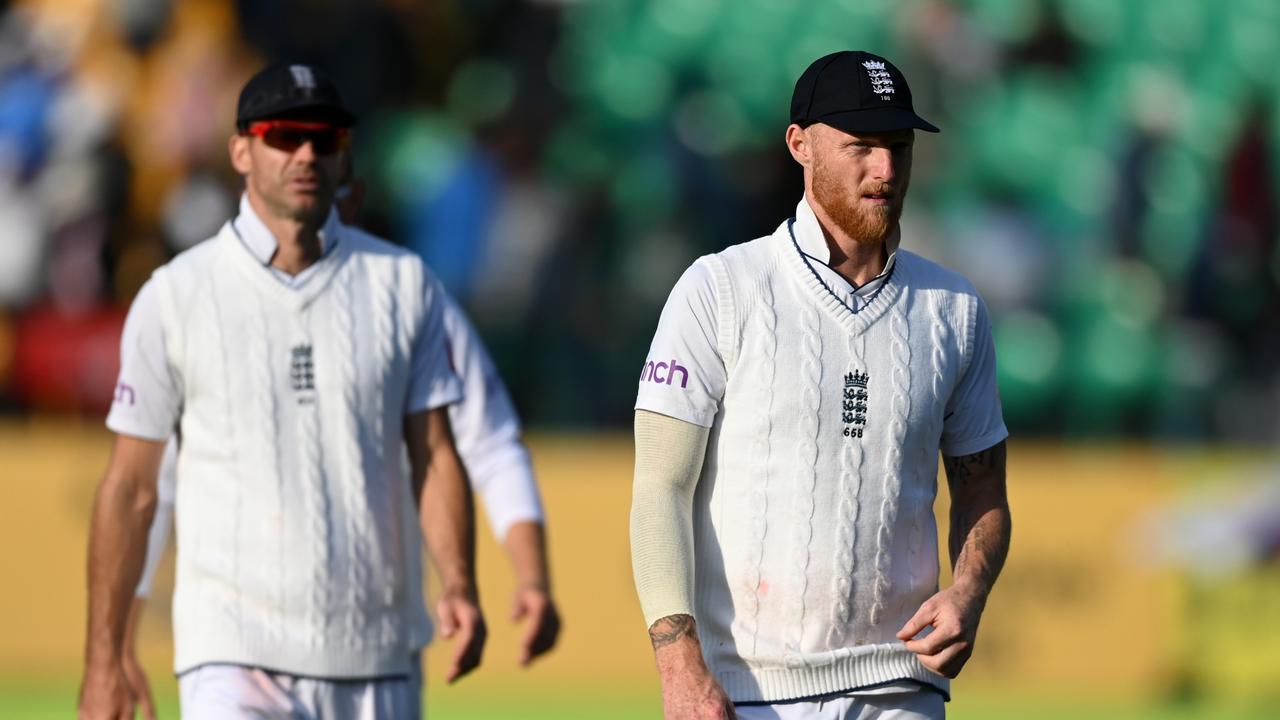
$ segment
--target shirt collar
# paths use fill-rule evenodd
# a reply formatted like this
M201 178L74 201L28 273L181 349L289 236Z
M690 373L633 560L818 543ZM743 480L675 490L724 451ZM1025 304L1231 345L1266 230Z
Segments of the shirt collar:
M234 222L237 231L245 246L258 261L265 266L269 266L278 246L277 239L254 210L245 193L241 195L239 215ZM331 208L324 224L317 234L320 242L320 256L324 257L338 241L338 230L340 223L335 210Z
M805 195L797 205L793 230L796 242L802 252L826 266L830 263L830 252L825 235ZM882 272L874 279L865 284L864 287L888 275L895 264L897 250L900 243L900 234L893 234L887 242L888 258Z

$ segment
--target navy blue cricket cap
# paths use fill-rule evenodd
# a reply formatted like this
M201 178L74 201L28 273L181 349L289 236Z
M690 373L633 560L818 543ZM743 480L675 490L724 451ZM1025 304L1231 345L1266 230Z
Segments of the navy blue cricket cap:
M914 128L939 133L938 128L914 112L911 93L904 76L899 69L883 57L863 51L841 51L818 58L804 71L796 83L791 104L791 122L804 127L820 122L849 133L884 132Z
M343 127L352 127L356 121L355 116L347 110L335 85L322 71L313 65L297 63L277 63L269 66L258 72L246 83L240 94L237 105L236 125L242 132L252 121L267 119L307 119L328 121Z

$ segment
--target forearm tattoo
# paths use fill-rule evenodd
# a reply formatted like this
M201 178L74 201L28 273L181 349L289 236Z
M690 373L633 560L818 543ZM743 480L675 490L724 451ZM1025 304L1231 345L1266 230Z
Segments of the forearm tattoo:
M969 529L967 533L953 533L952 540L954 562L954 575L961 576L966 574L972 569L976 569L983 584L988 587L993 585L1002 567L1008 550L1009 542L1007 511L1003 513L987 514L979 518ZM958 545L958 551L954 548Z
M1011 526L1005 484L1006 444L1002 442L991 448L974 454L956 457L944 457L944 465L952 492L951 525L949 543L954 572L957 577L974 572L988 589L994 584L1008 552Z
M649 635L654 649L656 650L671 644L686 636L696 638L694 617L686 614L680 614L664 617L654 622L649 629Z
M1006 443L1002 441L996 445L980 452L968 455L951 457L943 455L943 463L946 474L953 490L962 489L976 477L984 476L998 470L1002 475L1006 464Z

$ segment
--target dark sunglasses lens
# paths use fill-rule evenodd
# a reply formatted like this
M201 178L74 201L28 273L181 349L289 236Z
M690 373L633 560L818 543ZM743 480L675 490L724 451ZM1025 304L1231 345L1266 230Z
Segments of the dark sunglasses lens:
M330 155L337 151L340 145L340 131L336 130L321 130L304 133L304 135L312 144L313 151L319 155Z
M315 154L328 155L334 153L342 146L342 132L336 129L326 130L307 131L290 128L274 127L267 130L263 137L264 142L271 147L286 152L293 152L309 141Z
M298 131L288 128L270 127L262 136L264 143L275 149L291 153L303 144L304 139Z

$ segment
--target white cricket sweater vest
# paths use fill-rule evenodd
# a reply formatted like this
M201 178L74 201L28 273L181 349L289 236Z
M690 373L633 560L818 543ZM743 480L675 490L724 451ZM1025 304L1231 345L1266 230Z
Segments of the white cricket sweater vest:
M826 289L800 255L785 224L774 234L707 257L715 281L719 317L718 348L728 373L724 399L713 425L695 504L696 619L709 667L734 701L773 701L831 693L910 677L949 692L948 680L925 669L894 635L938 586L937 531L933 514L939 445L946 401L972 355L977 296L967 279L909 252L899 249L894 272L877 297L855 314Z
M176 497L178 549L173 615L177 672L214 662L259 666L300 675L335 678L407 674L410 654L430 638L420 582L421 542L401 439L412 344L426 316L425 269L416 256L349 227L301 290L286 288L246 251L229 222L216 237L191 249L157 271L168 357L184 387Z

